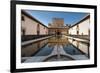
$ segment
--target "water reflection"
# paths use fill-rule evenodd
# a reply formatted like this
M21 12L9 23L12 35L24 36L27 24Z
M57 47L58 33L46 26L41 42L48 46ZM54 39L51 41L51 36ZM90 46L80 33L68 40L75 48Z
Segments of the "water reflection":
M53 46L49 44L47 44L47 45L39 50L40 51L33 56L46 56L50 55L53 49Z
M74 55L84 55L88 57L89 59L89 44L85 43L82 43L82 42L67 38L68 37L61 36L57 36L59 37L54 37L47 39L36 42L33 43L22 47L21 52L21 56L24 57L33 57L46 56L50 55L55 48L54 47L58 45L59 47L59 45L63 47L62 49L63 49L65 53L73 56Z
M71 44L70 44L63 46L63 47L66 53L70 54L71 55L79 55L83 53L80 51L75 47Z
M40 41L27 45L22 47L21 52L21 56L24 57L29 57L33 55L38 51L41 50L39 49L46 45L48 40L42 40L44 41Z
M70 43L72 44L79 50L87 56L89 57L89 43L85 43L78 41L74 40L73 42L73 39L69 39Z

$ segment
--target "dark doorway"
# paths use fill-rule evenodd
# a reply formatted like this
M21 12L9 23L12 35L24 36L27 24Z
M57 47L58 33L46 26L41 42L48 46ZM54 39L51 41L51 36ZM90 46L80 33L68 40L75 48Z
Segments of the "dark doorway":
M57 35L61 35L61 33L59 32L57 32Z
M61 35L61 31L57 31L56 34L57 35Z

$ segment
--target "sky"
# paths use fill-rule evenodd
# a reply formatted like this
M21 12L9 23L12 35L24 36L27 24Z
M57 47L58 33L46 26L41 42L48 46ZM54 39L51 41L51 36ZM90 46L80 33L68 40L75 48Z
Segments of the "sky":
M88 13L74 12L60 12L56 11L58 12L54 11L45 11L31 10L25 10L25 12L26 12L31 15L31 16L35 18L45 25L48 26L48 23L52 23L52 18L63 18L64 20L64 26L65 24L72 25L73 25L79 21L87 15Z

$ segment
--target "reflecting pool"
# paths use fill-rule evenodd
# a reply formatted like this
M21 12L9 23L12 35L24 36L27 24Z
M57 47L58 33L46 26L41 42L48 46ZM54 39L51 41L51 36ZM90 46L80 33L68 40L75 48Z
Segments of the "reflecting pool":
M33 43L28 45L22 46L21 51L21 56L22 62L37 62L52 61L64 61L73 60L77 60L81 59L79 60L83 59L81 60L89 59L89 43L86 43L71 39L65 36L53 36L53 37L39 41Z

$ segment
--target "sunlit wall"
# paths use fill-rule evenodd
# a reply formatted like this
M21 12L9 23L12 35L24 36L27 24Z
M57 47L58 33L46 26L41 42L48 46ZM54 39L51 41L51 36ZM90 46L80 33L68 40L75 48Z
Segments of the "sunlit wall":
M48 33L48 28L39 22L35 20L37 19L33 19L29 17L27 17L29 16L22 13L21 16L21 34L24 35L47 35Z
M89 15L87 16L77 23L70 28L69 29L69 34L72 35L89 35L90 33L90 16Z

